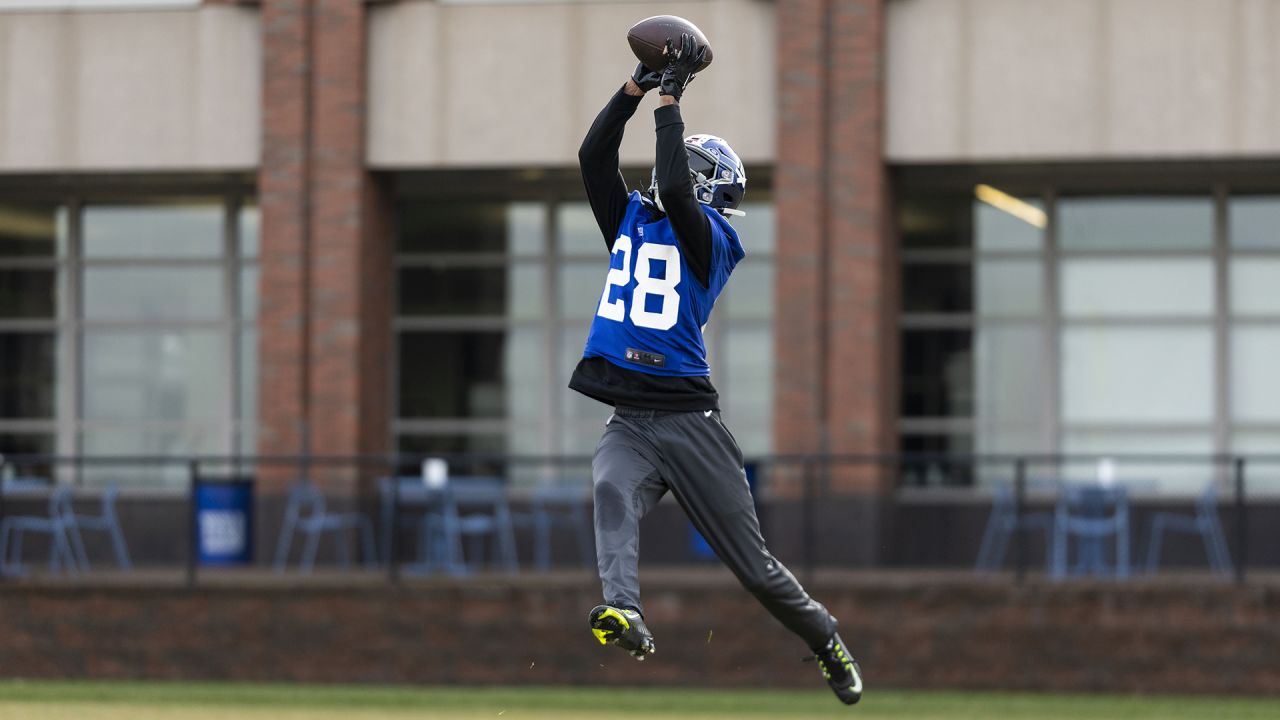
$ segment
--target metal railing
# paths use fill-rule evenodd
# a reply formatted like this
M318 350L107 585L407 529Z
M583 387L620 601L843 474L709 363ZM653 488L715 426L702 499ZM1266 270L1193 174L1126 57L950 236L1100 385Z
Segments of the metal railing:
M832 508L840 498L865 499L876 513L886 506L902 506L906 494L919 503L936 496L941 504L957 500L953 488L964 489L962 501L970 518L986 513L992 492L1004 487L1013 493L1013 531L1009 536L1012 580L1022 584L1031 572L1029 531L1024 522L1033 504L1053 503L1053 483L1078 482L1131 485L1149 503L1168 503L1170 496L1161 494L1160 477L1201 478L1223 490L1215 508L1227 508L1234 582L1245 584L1251 561L1251 503L1269 507L1264 497L1250 503L1248 479L1250 468L1263 467L1269 480L1275 470L1277 497L1280 501L1280 456L1206 455L991 455L919 454L911 455L775 455L751 460L758 502L764 511L778 510L794 520L774 522L765 534L772 542L780 537L796 546L790 557L808 578L834 561L824 560L823 541L833 533ZM104 474L120 483L139 468L180 469L184 483L168 487L169 500L183 503L182 566L186 584L196 585L201 573L197 489L250 474L271 490L256 497L282 504L287 486L302 479L330 489L338 486L347 506L354 508L388 507L375 486L380 478L399 478L420 473L424 460L445 459L454 475L503 477L516 495L547 482L569 478L582 483L582 494L589 497L590 458L482 454L448 455L397 454L376 456L113 456L109 457L16 455L0 458L0 478L39 476L87 489L103 485ZM389 582L399 582L405 569L402 522L410 508L401 496L402 483L390 482L390 514L374 520L386 542L378 548L381 568ZM856 567L914 567L913 560L893 561L881 557ZM0 526L10 514L13 493L0 492ZM1185 506L1191 487L1184 479L1180 503ZM1109 463L1116 477L1104 477Z

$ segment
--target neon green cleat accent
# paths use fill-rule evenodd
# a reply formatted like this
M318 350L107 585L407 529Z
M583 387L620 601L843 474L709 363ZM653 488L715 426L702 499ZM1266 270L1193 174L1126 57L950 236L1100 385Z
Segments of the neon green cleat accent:
M612 606L602 605L594 608L589 615L589 622L593 634L601 644L615 644L631 653L638 660L644 660L646 656L655 652L655 648L652 636L647 629L639 612L629 608L617 608Z

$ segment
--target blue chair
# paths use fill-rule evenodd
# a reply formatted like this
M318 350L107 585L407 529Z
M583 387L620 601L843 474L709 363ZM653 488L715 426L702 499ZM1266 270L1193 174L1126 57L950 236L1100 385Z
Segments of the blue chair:
M1078 564L1069 570L1073 573L1101 575L1113 570L1116 579L1127 579L1130 575L1129 503L1127 491L1122 486L1082 485L1065 484L1060 487L1059 499L1055 510L1052 575L1056 579L1067 577L1071 538L1079 538ZM1114 537L1115 563L1110 569L1104 557L1105 542L1108 537Z
M412 572L429 572L433 570L459 570L453 566L461 552L450 545L453 539L443 534L443 507L441 501L444 490L427 487L420 476L381 477L379 484L382 506L382 544L384 555L390 563L398 561L392 552L392 532L409 528L417 535L417 561L406 568Z
M131 569L131 561L116 511L116 502L119 494L118 487L113 483L105 489L101 502L101 511L99 515L85 515L73 513L68 519L70 537L81 567L87 571L91 566L84 544L81 532L87 530L107 533L112 545L112 549L118 566L123 570Z
M513 520L509 506L505 482L498 478L470 477L454 477L447 482L442 493L442 514L439 529L450 551L450 564L455 571L469 572L481 565L483 544L486 537L491 538L497 561L507 572L516 573L518 569ZM465 554L459 554L465 541L470 548L473 560L468 562Z
M69 574L79 574L80 566L70 540L71 517L73 513L71 502L71 486L57 485L49 493L47 516L15 516L5 518L0 525L0 573L8 575L20 575L26 572L21 562L23 540L26 533L48 534L51 539L49 567L51 572L59 572L65 566ZM5 482L4 491L8 492L16 488L24 492L33 488ZM41 483L41 489L49 487ZM12 552L13 562L9 561Z
M590 566L594 565L593 531L591 520L587 511L586 494L582 488L563 485L545 485L537 488L529 498L529 511L514 514L513 518L517 526L532 527L534 534L534 549L535 565L541 570L548 570L550 565L552 531L558 527L573 530L581 561Z
M1045 533L1046 567L1050 565L1052 556L1052 541L1053 515L1047 511L1025 512L1018 521L1014 489L1007 485L997 485L993 493L992 506L975 565L976 571L994 571L1003 566L1011 535L1020 530L1041 530Z
M330 513L326 509L324 496L309 482L303 481L294 485L290 491L279 538L277 543L274 567L277 572L283 571L287 563L294 535L300 532L305 535L305 543L300 560L300 569L307 574L313 570L321 539L325 533L338 534L337 551L339 562L344 568L350 565L347 547L342 535L349 531L357 531L362 541L366 568L372 568L377 559L372 526L366 517L360 513Z
M1213 571L1223 575L1232 573L1232 565L1223 530L1218 517L1217 498L1217 483L1211 481L1197 500L1195 514L1190 516L1184 514L1163 512L1154 514L1152 521L1146 566L1147 572L1154 573L1159 566L1164 532L1174 532L1200 535L1204 544L1206 555Z

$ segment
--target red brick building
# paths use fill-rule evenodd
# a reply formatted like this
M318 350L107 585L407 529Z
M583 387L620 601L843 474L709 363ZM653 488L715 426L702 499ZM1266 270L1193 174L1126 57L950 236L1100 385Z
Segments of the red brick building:
M493 451L549 456L589 454L606 410L565 389L599 291L602 260L575 172L575 149L589 121L632 66L622 33L639 17L673 11L697 21L716 45L716 60L684 101L688 129L724 135L748 162L747 258L706 332L727 415L748 453L1275 452L1280 391L1267 367L1280 346L1280 257L1276 67L1265 51L1280 32L1275 3L1041 2L914 0L723 0L673 3L291 0L267 1L123 0L89 3L0 1L0 35L11 60L0 71L0 271L9 305L0 323L4 367L0 440L9 454L330 454ZM934 465L840 475L841 487L887 493L899 485L976 485L1006 476ZM621 161L632 186L645 183L652 153L647 104L630 126ZM154 488L182 482L161 470L99 477ZM1161 491L1188 492L1202 482L1200 469L1160 476Z

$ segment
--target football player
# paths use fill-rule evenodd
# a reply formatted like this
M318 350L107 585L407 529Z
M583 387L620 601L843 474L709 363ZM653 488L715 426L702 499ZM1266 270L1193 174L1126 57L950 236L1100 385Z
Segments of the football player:
M711 383L702 332L715 302L745 250L726 216L738 214L747 183L741 160L723 139L705 134L685 138L679 102L707 50L686 33L677 48L668 40L667 66L656 71L641 64L596 118L579 149L579 160L589 202L611 256L610 266L582 357L571 378L570 388L615 407L593 457L594 523L604 602L590 611L589 624L599 642L617 644L641 661L656 648L645 623L637 575L639 521L669 491L724 563L769 612L812 649L831 688L845 704L857 703L863 690L860 671L837 632L837 621L766 548L744 472L742 453L720 417L717 392ZM656 158L648 193L628 192L619 170L618 151L625 127L646 92L658 88L661 102L655 112Z

